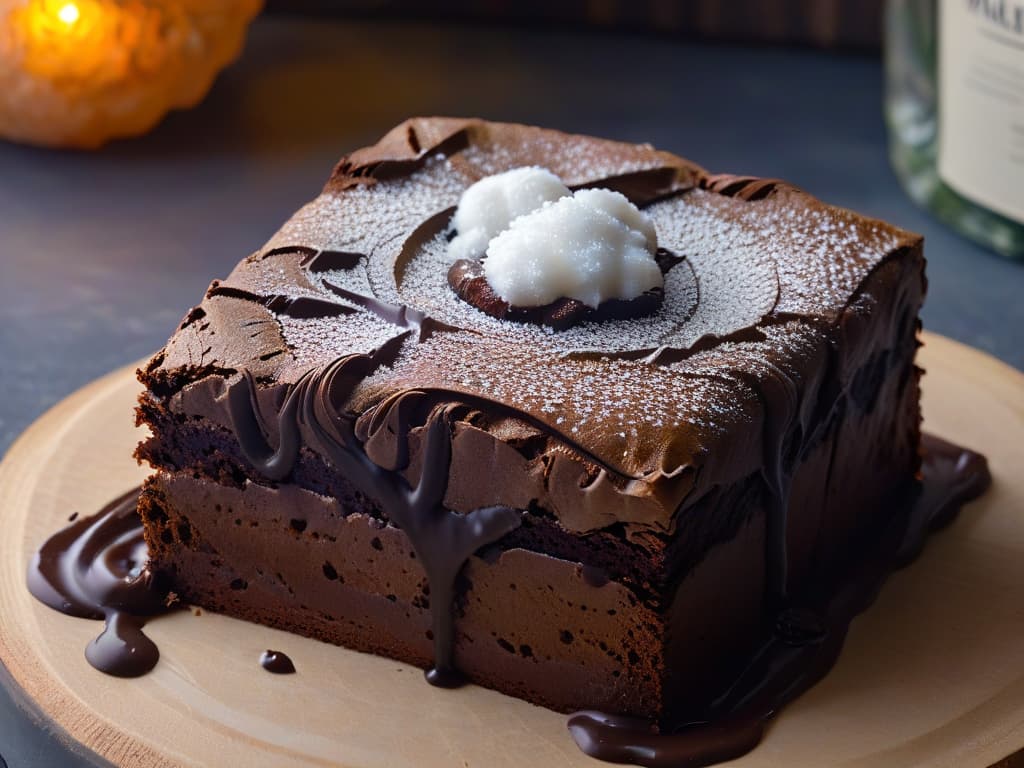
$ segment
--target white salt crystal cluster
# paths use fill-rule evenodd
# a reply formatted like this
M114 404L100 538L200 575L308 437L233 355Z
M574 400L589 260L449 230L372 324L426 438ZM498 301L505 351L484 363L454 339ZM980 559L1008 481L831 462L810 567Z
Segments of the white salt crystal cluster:
M447 248L450 259L477 258L486 253L484 272L490 287L504 300L519 307L542 306L563 297L575 299L595 308L609 299L630 300L651 289L663 287L663 276L654 258L657 248L657 236L653 222L620 193L605 189L580 190L573 194L555 175L540 167L520 168L485 178L465 190L452 221L458 234Z
M479 258L486 250L491 239L507 228L512 221L539 208L544 204L572 194L557 176L545 169L537 167L523 167L483 178L465 190L460 199L452 223L458 234L449 247L453 260Z

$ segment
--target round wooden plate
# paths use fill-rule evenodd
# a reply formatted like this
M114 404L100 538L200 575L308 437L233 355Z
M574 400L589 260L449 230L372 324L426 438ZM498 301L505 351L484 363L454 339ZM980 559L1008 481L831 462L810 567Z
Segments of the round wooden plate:
M212 614L183 612L154 621L147 630L162 650L162 660L150 675L132 681L96 673L84 660L83 650L101 624L67 617L38 604L25 589L25 571L33 550L74 512L89 513L142 480L146 472L129 457L140 433L132 426L132 408L139 389L130 367L106 376L68 398L39 419L12 448L0 468L0 659L43 712L79 741L116 764L131 766L344 766L348 768L554 766L601 766L574 747L562 715L480 688L443 691L425 684L418 669ZM926 370L924 402L927 429L987 453L996 480L990 494L967 508L953 526L933 537L919 561L890 578L875 606L854 622L840 662L825 680L780 713L761 746L735 764L752 768L947 766L988 768L1024 747L1024 376L978 351L929 334L919 359ZM276 677L258 668L259 654L269 648L287 652L297 664L297 675Z

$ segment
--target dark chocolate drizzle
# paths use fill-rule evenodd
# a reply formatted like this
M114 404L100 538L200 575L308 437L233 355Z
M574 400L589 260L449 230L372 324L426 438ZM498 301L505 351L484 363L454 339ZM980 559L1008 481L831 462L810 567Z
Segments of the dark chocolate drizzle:
M367 355L354 355L340 359L327 368L315 387L308 387L301 418L304 425L338 471L363 492L380 503L389 519L405 532L425 570L430 591L434 649L434 665L426 674L428 682L443 687L453 687L463 683L454 660L456 578L468 558L478 549L497 540L520 525L520 512L507 507L494 505L461 515L443 507L452 449L453 423L458 412L467 406L456 403L434 408L427 422L421 474L414 487L400 474L405 465L386 470L370 459L356 435L354 419L342 414L341 407L355 386L373 364ZM408 434L399 436L399 443L407 442Z
M461 682L454 660L454 608L457 576L468 558L478 549L492 543L520 525L520 512L504 506L485 507L462 515L442 507L448 483L454 424L459 414L473 407L468 403L448 402L433 405L426 421L422 469L415 487L402 476L409 463L408 440L416 411L421 410L415 400L430 397L415 390L398 394L378 405L370 424L371 433L385 425L397 432L397 454L385 465L371 457L356 433L356 417L344 412L344 405L359 382L389 358L390 352L383 348L369 355L357 354L340 358L320 371L305 376L289 388L277 417L278 448L269 446L265 424L256 399L256 384L245 372L227 391L229 411L241 451L257 470L272 480L284 479L296 463L303 430L340 473L360 491L380 504L387 518L406 533L426 573L431 599L434 667L426 674L431 683L451 688Z
M136 677L150 671L160 658L157 646L141 631L147 620L168 610L167 596L145 568L148 556L141 522L135 510L140 489L134 489L115 500L94 515L79 519L47 540L33 558L27 576L29 591L41 602L68 615L105 621L104 631L86 647L85 655L90 664L99 670L118 677Z
M309 373L303 376L295 386L291 387L277 416L279 443L276 449L270 448L266 436L268 432L256 398L256 385L248 371L243 371L239 380L227 388L227 401L230 418L241 449L247 460L260 472L271 480L281 480L291 472L300 449L300 438L297 421L299 402Z
M393 351L386 346L367 355L358 354L342 357L320 370L306 375L289 388L277 417L278 447L269 445L269 431L256 398L256 384L246 371L228 388L226 396L232 425L244 456L257 470L272 480L283 480L294 466L304 434L357 489L380 504L386 517L406 533L425 570L431 594L432 630L435 660L426 678L433 684L450 687L462 682L454 660L456 578L470 555L520 526L520 512L504 506L485 507L462 515L442 507L449 479L454 423L471 409L480 408L514 417L539 428L612 474L631 479L630 475L603 460L533 416L482 397L442 388L400 391L375 406L367 428L370 435L385 427L396 433L394 457L371 456L356 430L356 416L345 412L344 406L358 383L393 357ZM425 438L421 475L413 487L402 474L409 464L409 433L416 423L415 413L430 410L424 424ZM421 315L359 296L389 321L411 330L423 319Z
M874 554L857 563L839 587L829 594L811 595L806 606L784 608L776 617L766 638L733 683L699 715L660 724L632 717L585 711L569 716L568 729L585 754L610 762L627 763L656 768L694 768L740 757L758 746L770 719L780 708L822 679L840 655L850 622L872 603L890 572L909 563L921 550L928 533L951 522L962 505L983 493L991 481L985 457L926 434L921 441L924 454L921 480L897 509Z
M294 674L296 671L293 661L283 652L272 650L265 650L260 657L260 664L263 669L273 674Z

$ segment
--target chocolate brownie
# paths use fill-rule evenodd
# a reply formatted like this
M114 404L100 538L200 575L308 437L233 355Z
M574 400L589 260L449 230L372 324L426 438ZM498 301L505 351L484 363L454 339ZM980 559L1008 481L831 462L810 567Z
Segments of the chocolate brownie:
M884 503L909 484L919 467L917 317L925 288L920 237L824 203L783 182L709 173L689 161L654 148L481 120L426 118L403 122L375 145L343 157L320 194L224 280L217 280L143 371L138 419L152 430L136 454L155 468L139 500L151 565L182 599L205 608L425 667L438 685L466 679L560 711L591 709L656 718L696 706L728 682L769 624L835 579L879 536L893 508ZM452 216L463 192L477 181L517 167L547 168L573 190L597 188L619 191L655 224L664 284L644 311L603 313L557 303L557 322L545 322L546 311L475 305L457 286L482 275L472 264L449 285Z

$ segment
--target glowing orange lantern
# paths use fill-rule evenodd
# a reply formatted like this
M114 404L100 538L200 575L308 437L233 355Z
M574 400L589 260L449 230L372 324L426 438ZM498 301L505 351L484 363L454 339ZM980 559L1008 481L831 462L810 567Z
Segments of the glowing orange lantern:
M150 130L170 109L194 107L208 91L217 73L240 53L246 29L262 5L262 0L0 0L0 137L39 145L93 148L112 138L137 135Z

